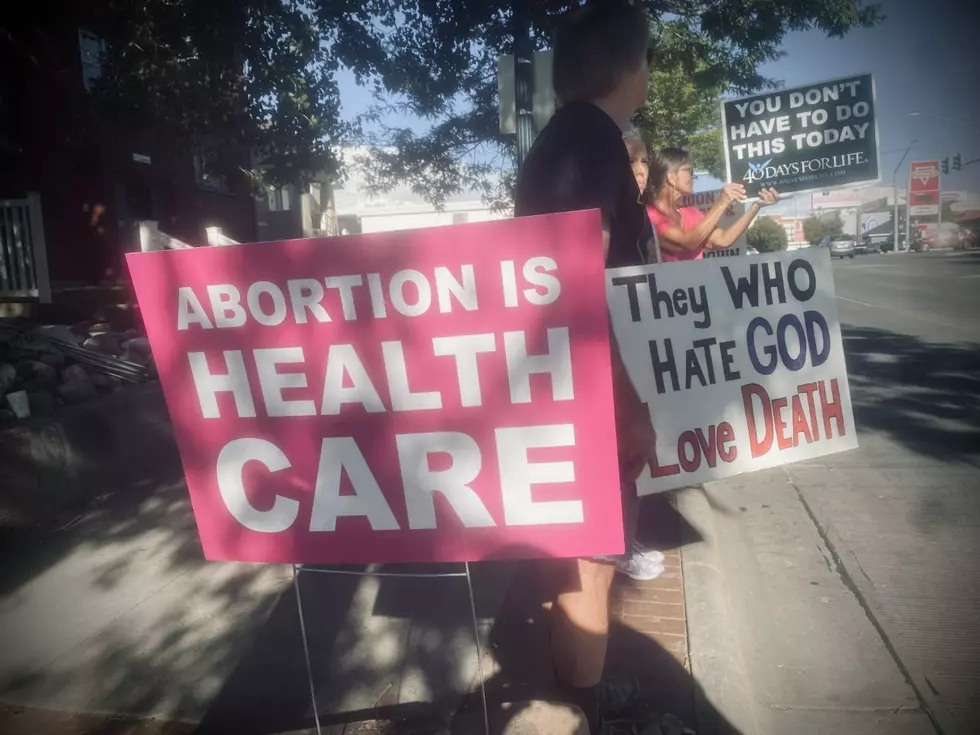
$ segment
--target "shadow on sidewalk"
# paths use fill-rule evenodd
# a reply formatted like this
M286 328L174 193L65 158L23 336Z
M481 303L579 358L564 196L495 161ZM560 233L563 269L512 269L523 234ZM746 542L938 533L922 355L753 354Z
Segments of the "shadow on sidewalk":
M473 688L475 671L460 663L472 640L466 584L460 579L367 578L303 573L299 577L322 725L327 728L366 721L383 721L381 733L482 733L482 709L479 690ZM472 566L478 618L495 618L488 636L497 670L486 682L492 732L500 732L509 720L520 713L520 702L561 699L552 672L549 623L543 603L551 598L552 560L513 562L489 562ZM233 733L270 734L312 729L314 725L294 592L284 592L260 632L214 701L197 731L204 734ZM614 678L636 677L651 712L670 712L694 726L697 684L682 663L647 636L614 621L606 672ZM696 532L662 496L645 500L641 533L645 544L666 549L700 540ZM388 638L393 629L352 630L352 611L358 608L358 587L366 578L377 589L368 615L410 620L413 640L396 642ZM381 680L374 666L392 644L412 648L403 665L392 660ZM503 566L515 567L501 606L497 589ZM411 695L425 690L434 701L398 703ZM393 566L381 571L433 571L433 567ZM371 691L371 700L363 705L366 692ZM710 713L719 722L725 721L717 712Z
M842 333L855 419L859 430L881 432L917 454L940 460L980 465L980 346L973 344L938 344L921 340L915 337L874 328L843 326Z

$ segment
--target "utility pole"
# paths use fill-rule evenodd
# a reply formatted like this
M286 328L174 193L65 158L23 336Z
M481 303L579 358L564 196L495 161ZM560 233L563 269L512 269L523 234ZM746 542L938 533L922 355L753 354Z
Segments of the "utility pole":
M533 85L534 81L533 62L533 51L531 43L529 17L524 3L518 2L513 5L516 123L518 169L522 164L532 144L534 134L533 111Z
M899 213L897 187L897 173L903 164L911 149L917 141L912 140L904 153L893 174L893 204L894 208L893 213L893 244L896 254L899 250L899 230L898 221ZM910 235L907 223L906 232L906 246L908 246ZM907 189L906 201L907 213L909 209L909 191Z

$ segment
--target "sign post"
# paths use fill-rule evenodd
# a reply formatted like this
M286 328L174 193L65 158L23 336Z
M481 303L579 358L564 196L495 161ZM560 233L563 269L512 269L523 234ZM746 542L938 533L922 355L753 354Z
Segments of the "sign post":
M872 74L864 74L722 102L722 111L728 181L744 183L749 197L756 197L762 188L774 188L782 194L811 191L878 182L880 175L874 80Z
M935 216L938 224L941 213L940 184L940 163L938 159L929 161L914 161L910 162L909 181L909 194L907 198L907 218L906 237L911 243L912 223L912 216L930 218Z

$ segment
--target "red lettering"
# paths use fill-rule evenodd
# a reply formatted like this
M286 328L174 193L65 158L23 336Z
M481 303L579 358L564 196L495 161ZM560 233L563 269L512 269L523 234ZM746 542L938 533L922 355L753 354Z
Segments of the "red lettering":
M780 450L792 448L793 444L792 438L786 435L787 425L782 414L788 403L788 398L779 398L772 401L772 408L775 427L775 433L777 445Z
M680 468L678 464L671 464L663 466L660 466L655 452L654 460L651 466L651 472L653 478L665 477L680 474Z
M734 439L734 432L732 426L727 422L722 422L718 428L718 455L725 463L730 463L736 459L737 455L737 446L728 446Z
M695 471L699 468L701 461L701 452L696 435L691 431L686 431L679 437L678 444L678 456L681 467L684 471L690 473ZM686 450L686 446L690 446L693 452L693 457L688 459Z
M764 388L757 384L748 384L742 387L743 403L749 437L751 457L755 458L764 455L770 450L773 440L773 425L771 413L771 403L768 395ZM762 438L758 438L752 397L757 396L761 402L762 411L765 427L765 432Z
M713 468L717 465L715 443L716 437L715 426L713 425L708 427L708 435L706 438L701 428L696 429L696 433L700 447L709 467Z
M809 407L810 415L810 419L809 424L812 428L813 436L813 440L818 441L820 440L819 426L817 420L817 416L814 395L818 386L816 382L810 383L797 386L798 393L806 395Z
M795 394L792 398L793 436L793 446L799 446L799 434L803 434L807 443L812 443L813 440L800 397Z
M833 400L828 402L824 387L824 383L819 383L819 393L825 433L828 439L832 438L831 419L835 419L837 423L838 436L842 437L846 433L841 400L840 397L837 379L832 379L830 383Z

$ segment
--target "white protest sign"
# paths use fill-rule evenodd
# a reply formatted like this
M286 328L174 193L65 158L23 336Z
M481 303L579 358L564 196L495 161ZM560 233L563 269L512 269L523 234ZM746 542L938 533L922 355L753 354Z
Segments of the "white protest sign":
M657 466L638 479L638 493L644 495L856 448L857 444L829 256L826 249L808 249L789 253L611 269L607 271L607 295L614 331L630 376L640 396L649 408L657 435Z
M721 193L722 189L716 189L694 193L680 198L679 207L694 207L705 214L713 207ZM747 244L744 232L729 248L719 249L704 249L703 258L746 255ZM732 226L744 213L745 207L744 203L730 203L724 214L718 222L718 227L726 229Z

